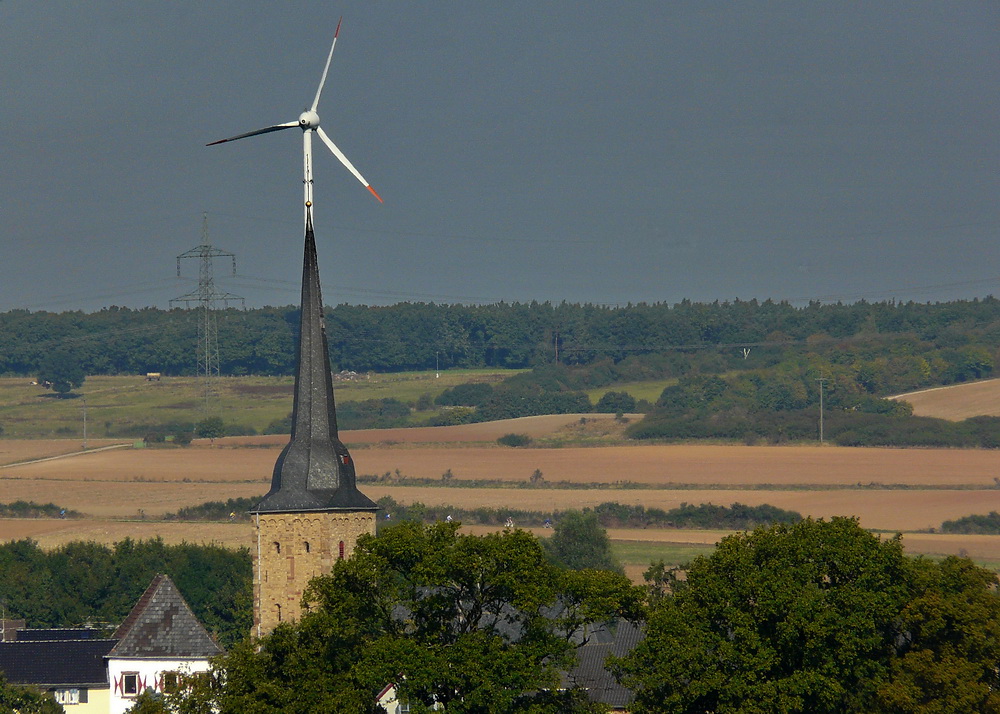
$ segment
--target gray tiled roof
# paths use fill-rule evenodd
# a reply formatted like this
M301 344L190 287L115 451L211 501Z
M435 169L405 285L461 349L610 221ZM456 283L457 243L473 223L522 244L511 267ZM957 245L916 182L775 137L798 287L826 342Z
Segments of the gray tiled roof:
M377 505L357 489L354 463L345 445L339 440L314 233L311 218L307 216L303 269L299 341L294 394L291 439L279 457L273 470L271 488L262 500L251 509L251 513L341 510L377 510Z
M192 658L210 657L222 653L222 649L213 641L191 610L169 577L161 574L156 577L115 633L118 644L109 652L109 657L129 658L134 657Z
M108 682L104 658L116 643L114 639L89 639L75 640L60 639L56 640L33 640L0 642L0 668L10 683L40 686L91 687L107 686Z
M624 621L619 621L613 629L605 629L599 632L585 645L578 649L578 665L563 677L563 684L567 686L576 686L586 690L591 701L603 703L615 709L628 708L634 697L634 693L617 682L613 676L604 666L609 655L623 656L629 653L643 637L643 632L637 625Z

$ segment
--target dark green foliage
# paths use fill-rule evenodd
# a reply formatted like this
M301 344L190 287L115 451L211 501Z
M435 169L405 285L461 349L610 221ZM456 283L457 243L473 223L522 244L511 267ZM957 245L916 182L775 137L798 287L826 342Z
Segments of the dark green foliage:
M262 497L255 498L235 498L229 499L225 502L217 501L207 502L200 505L181 508L177 512L164 515L163 520L194 521L222 521L231 520L246 521L250 519L249 510L260 501Z
M736 714L776 712L820 714L1000 712L1000 603L995 575L957 557L939 563L905 557L899 538L881 539L862 530L853 519L835 518L829 522L808 520L725 537L711 556L696 557L680 579L660 566L651 568L646 637L631 654L612 663L625 683L638 691L634 712L729 712Z
M246 640L218 662L218 680L224 685L213 693L217 710L223 714L262 711L369 713L376 695L387 683L397 683L400 699L410 703L412 711L429 712L436 702L451 714L494 713L580 714L600 711L576 690L563 691L558 673L572 666L578 644L595 623L638 615L640 591L619 574L563 571L549 564L538 541L526 531L508 530L479 537L459 534L457 524L422 525L404 522L383 530L377 538L362 535L352 558L335 562L332 574L314 579L304 597L311 609L297 623L283 624L259 641Z
M582 511L573 511L563 512L555 524L553 536L543 541L546 553L552 562L559 566L575 570L591 569L623 572L622 566L612 553L610 540L605 530L598 521L597 513L588 510Z
M523 385L508 386L504 383L495 389L490 399L477 410L477 415L480 421L490 421L546 414L588 413L592 410L592 406L586 394L582 392L564 391L545 391L540 387L531 387Z
M249 551L191 544L167 545L161 540L135 541L127 539L111 547L89 542L73 542L50 551L42 551L33 541L25 540L0 544L0 601L4 602L8 614L26 619L29 627L80 626L88 622L113 628L125 617L157 573L169 574L200 621L227 646L244 637L251 627L251 567Z
M1000 429L972 427L954 428L940 422L907 425L907 406L881 400L885 395L992 376L1000 343L1000 300L990 298L935 304L898 303L812 304L801 308L769 301L627 305L623 307L540 303L470 306L409 303L386 307L339 306L326 312L332 362L342 369L392 371L446 367L532 368L497 385L472 384L455 387L439 397L444 406L457 405L428 421L432 424L455 424L542 414L590 412L586 390L637 380L677 378L631 434L638 438L714 438L778 443L818 437L819 378L823 379L826 414L879 417L827 434L833 442L862 445L1000 445ZM71 348L87 374L195 373L192 345L197 333L196 311L129 310L110 308L94 314L9 312L0 315L1 374L36 374L42 359ZM292 307L219 313L221 368L225 374L291 374L298 312ZM408 420L398 405L374 403L342 408L348 427L395 426ZM611 413L632 411L621 391L598 407ZM133 425L117 435L141 437L159 427ZM288 424L274 423L269 433L288 432Z
M482 383L468 383L445 389L434 401L437 405L452 406L464 406L479 407L486 403L493 394L493 388L490 384Z
M64 509L52 503L41 504L19 500L8 504L0 503L0 518L56 518L60 517L71 518L78 518L82 515L78 511Z
M474 408L464 407L454 407L452 408L447 408L437 415L427 421L427 426L447 426L472 423L478 421L478 416Z
M337 415L339 428L346 429L359 429L390 428L406 425L411 409L408 405L395 398L385 398L360 401L346 401L337 403Z
M326 312L331 359L340 369L390 371L460 367L531 368L553 363L553 336L558 331L561 362L574 368L584 366L562 389L581 390L624 381L767 368L806 348L830 356L830 361L853 370L869 393L906 390L927 384L953 383L992 375L1000 334L1000 300L990 298L933 304L901 303L812 304L802 307L768 301L628 305L614 308L591 305L538 303L503 303L481 306L404 303L387 307L340 305ZM42 357L70 340L86 374L194 374L198 371L194 353L200 311L110 308L94 313L52 313L15 310L0 314L0 340L6 347L0 359L0 374L35 375ZM299 310L289 306L219 311L220 368L223 374L292 375ZM753 345L745 360L740 346Z
M946 533L967 534L1000 535L1000 513L993 511L985 515L970 515L954 520L943 521L940 531Z
M626 392L616 391L608 391L598 401L593 410L599 413L630 413L636 410L636 399Z
M734 502L730 507L707 504L696 506L684 503L678 508L667 510L613 502L605 502L591 509L584 509L585 514L593 514L602 528L677 528L743 530L776 523L794 523L801 520L801 514L764 504L753 507ZM419 502L406 506L399 504L390 496L384 496L377 501L382 511L391 514L391 520L413 520L421 522L432 522L444 520L448 516L467 524L503 525L509 517L518 525L539 526L548 521L558 524L565 515L577 511L527 511L500 507L460 508L447 505L429 506Z
M207 417L198 422L195 426L195 434L200 438L207 438L214 442L214 439L219 438L225 435L225 425L221 417L214 416L212 417Z
M504 446L513 447L524 447L530 445L532 442L532 438L525 434L508 433L498 438L497 443Z
M84 382L86 374L78 355L66 348L58 348L44 354L39 362L37 381L41 384L49 383L54 391L61 395L65 395L75 388L79 388Z
M292 426L292 414L290 411L287 416L282 419L278 419L274 420L263 430L263 434L267 435L276 434L290 434Z
M791 524L801 520L801 515L794 511L784 510L765 503L754 507L734 502L730 507L707 504L694 505L683 503L679 507L665 511L657 508L645 508L640 505L626 505L615 503L603 503L593 509L603 527L629 528L664 527L668 528L693 529L748 530L760 526L780 523Z

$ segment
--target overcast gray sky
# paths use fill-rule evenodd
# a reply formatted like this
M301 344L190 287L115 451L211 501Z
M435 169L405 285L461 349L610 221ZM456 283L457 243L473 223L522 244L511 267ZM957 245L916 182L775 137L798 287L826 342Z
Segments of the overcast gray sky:
M476 302L542 300L605 303L748 298L935 301L1000 293L1000 4L993 2L586 2L350 1L249 3L233 0L149 2L0 1L0 309L95 310L107 305L164 306L197 283L198 261L185 261L182 280L175 277L175 256L201 243L202 214L207 211L211 244L237 255L239 276L216 264L217 288L245 296L250 307L296 303L301 259L301 138L297 129L212 147L207 142L295 118L312 100L339 15L344 24L319 112L327 132L386 200L381 206L316 142L316 228L326 303L388 304L401 301Z

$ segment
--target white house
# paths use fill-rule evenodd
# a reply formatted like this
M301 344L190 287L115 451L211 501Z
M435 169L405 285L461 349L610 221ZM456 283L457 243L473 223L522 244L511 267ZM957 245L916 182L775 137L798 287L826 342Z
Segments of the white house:
M169 577L158 574L114 635L117 643L107 655L107 667L110 690L109 714L122 714L133 705L136 697L148 688L156 692L172 692L184 686L185 680L208 671L210 658L222 653L222 649L214 642L190 609Z
M137 695L147 689L168 692L183 686L186 679L208 670L210 658L223 652L198 621L168 576L158 574L111 639L99 639L96 631L83 628L36 630L26 629L22 620L16 628L7 628L4 621L0 641L0 667L9 682L29 686L51 693L68 714L121 714L132 706Z

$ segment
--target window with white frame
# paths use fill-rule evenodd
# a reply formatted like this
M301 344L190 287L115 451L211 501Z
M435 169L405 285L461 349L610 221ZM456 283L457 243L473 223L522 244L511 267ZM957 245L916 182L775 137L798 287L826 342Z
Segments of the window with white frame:
M62 705L71 705L80 703L80 690L76 688L68 688L64 689L57 689L52 692L56 701L56 702Z
M138 695L139 691L139 676L137 672L127 672L122 674L122 688L123 696L128 697L133 697Z

